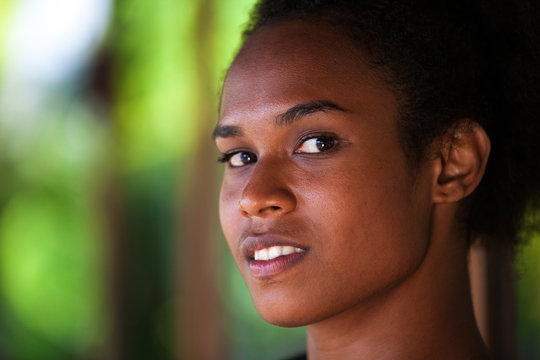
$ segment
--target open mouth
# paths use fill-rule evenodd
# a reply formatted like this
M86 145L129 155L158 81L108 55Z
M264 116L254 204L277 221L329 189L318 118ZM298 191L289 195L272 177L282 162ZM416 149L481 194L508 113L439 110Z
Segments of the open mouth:
M249 236L247 236L241 244L241 251L243 252L252 276L256 278L266 278L277 275L282 272L289 269L297 264L305 258L307 254L311 252L309 248L296 240L281 236L279 234L265 233Z
M308 252L306 250L292 246L272 246L263 248L254 251L253 256L249 261L249 267L253 276L257 278L265 278L277 275L294 266L303 259Z
M257 250L255 250L253 258L255 260L267 261L283 256L289 255L297 253L301 253L306 250L299 248L291 246L272 246L270 247L264 248Z

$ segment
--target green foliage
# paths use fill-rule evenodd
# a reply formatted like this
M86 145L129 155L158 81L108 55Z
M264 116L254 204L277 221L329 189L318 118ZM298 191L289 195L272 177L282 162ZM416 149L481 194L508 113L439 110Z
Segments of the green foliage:
M121 166L128 171L137 171L146 167L176 159L179 154L185 154L195 146L197 124L193 116L195 112L195 94L194 87L198 86L195 76L194 43L192 32L194 14L196 2L188 1L160 0L158 1L134 0L117 3L115 19L111 33L114 58L113 82L115 86L114 113L118 136L117 148Z
M3 178L8 178L11 185L3 188L3 208L0 214L0 286L5 315L2 324L2 347L15 359L59 359L80 356L102 344L105 324L102 300L102 264L100 243L95 240L100 237L98 213L95 202L94 171L98 169L97 156L102 137L100 130L82 104L72 103L67 116L59 116L65 111L43 111L43 117L38 120L42 128L36 137L12 159L3 158L4 164L10 164L10 172ZM59 106L68 104L57 102Z
M527 359L540 358L540 266L538 266L540 257L540 234L536 234L530 240L520 251L516 260L516 267L518 275L517 291L518 301L518 341L520 358Z
M0 225L1 229L3 290L6 295L6 301L12 312L25 327L57 346L75 353L93 346L100 340L97 332L100 328L100 319L95 316L100 305L98 279L101 274L96 272L97 265L96 252L91 229L84 221L93 218L83 207L50 194L29 192L18 194L13 197L6 208ZM17 338L21 346L14 347L20 357L27 351L30 358L39 354L45 355L48 350L24 346L24 338Z
M11 18L11 13L13 5L16 0L2 0L0 3L0 70L2 69L3 65L4 57L5 56L4 51L5 47L4 44L6 37L6 32L9 26ZM1 70L0 72L0 80L2 79L2 75Z

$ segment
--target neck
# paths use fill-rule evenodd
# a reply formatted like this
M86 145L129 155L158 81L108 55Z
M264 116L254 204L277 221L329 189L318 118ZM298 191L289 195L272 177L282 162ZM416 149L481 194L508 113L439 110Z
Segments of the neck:
M449 220L454 210L450 205L437 205L434 210L430 246L420 267L406 279L394 287L377 294L336 316L308 326L308 355L310 360L339 359L421 359L427 358L448 359L488 359L487 354L476 325L472 308L467 263L467 243L464 235L459 232Z

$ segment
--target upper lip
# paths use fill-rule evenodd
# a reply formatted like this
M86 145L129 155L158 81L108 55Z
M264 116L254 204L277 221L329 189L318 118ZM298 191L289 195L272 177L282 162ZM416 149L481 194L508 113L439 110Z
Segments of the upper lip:
M241 244L241 250L247 259L253 259L255 251L258 250L274 246L290 246L306 250L309 248L293 240L287 238L282 235L269 233L265 233L263 234L249 234Z

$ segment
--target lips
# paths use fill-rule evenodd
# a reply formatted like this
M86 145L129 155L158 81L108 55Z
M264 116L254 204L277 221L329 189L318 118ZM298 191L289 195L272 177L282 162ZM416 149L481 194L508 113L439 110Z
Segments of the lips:
M266 235L258 235L256 236L250 236L246 238L241 247L248 261L252 275L257 278L272 276L276 275L298 264L307 254L308 248L295 242L278 236Z

